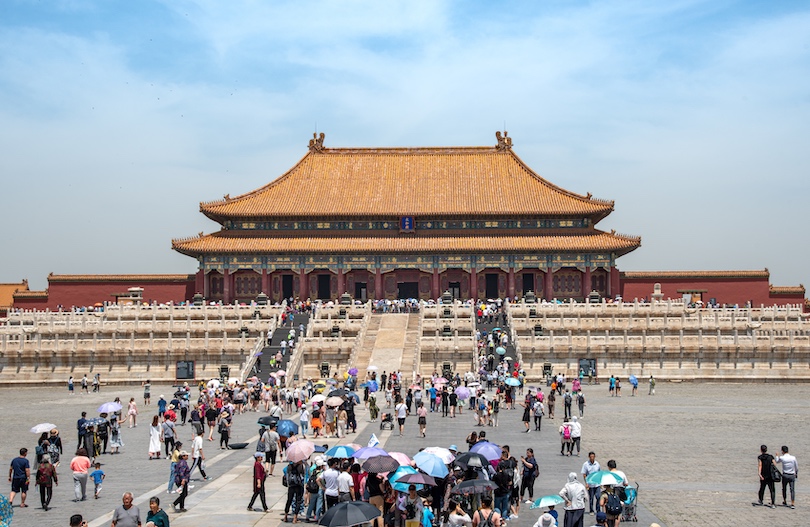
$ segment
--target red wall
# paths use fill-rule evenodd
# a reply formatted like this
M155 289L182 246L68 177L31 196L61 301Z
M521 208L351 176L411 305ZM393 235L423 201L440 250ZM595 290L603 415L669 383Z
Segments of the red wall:
M683 296L677 290L707 290L701 295L704 302L708 302L712 298L716 298L719 304L736 304L743 306L750 300L755 308L761 305L780 305L801 303L801 301L788 297L782 296L770 298L769 281L767 277L760 278L699 278L687 279L683 278L635 279L622 278L621 288L624 301L632 301L636 298L649 300L653 291L655 283L660 283L662 292L665 298L677 299Z
M165 303L171 301L175 303L190 300L196 292L194 275L188 279L173 281L147 281L143 280L133 281L94 281L90 280L71 282L50 282L48 290L48 299L15 299L14 307L22 309L48 309L55 310L60 304L65 310L72 307L91 306L97 303L110 302L115 302L114 294L125 293L129 287L143 287L143 297L145 302L152 302Z

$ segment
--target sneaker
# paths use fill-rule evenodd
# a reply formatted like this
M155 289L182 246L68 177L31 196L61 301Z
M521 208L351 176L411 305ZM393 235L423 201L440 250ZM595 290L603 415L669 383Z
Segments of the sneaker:
M523 503L527 504L531 504L534 503L530 500L527 500Z
M518 519L520 517L516 514L512 514L508 519L510 520L514 519Z
M776 505L775 507L775 504L772 503L767 506L770 508L775 509Z
M795 505L792 504L790 505L789 506L790 509L794 509L796 508Z

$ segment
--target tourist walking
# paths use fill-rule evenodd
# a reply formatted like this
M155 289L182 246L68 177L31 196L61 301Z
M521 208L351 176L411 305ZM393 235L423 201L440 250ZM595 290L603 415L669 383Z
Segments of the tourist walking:
M180 455L182 444L180 441L176 441L173 446L173 450L171 454L170 461L170 474L168 484L167 493L171 494L175 485L175 479L176 467L180 459Z
M188 461L189 453L185 451L180 451L180 459L175 468L175 484L179 490L179 496L173 503L174 512L185 512L185 499L188 494L188 485L189 483L191 470L187 462ZM201 438L201 434L197 437Z
M653 376L654 375L650 375L649 382L649 386L648 395L655 395L655 386L656 382Z
M420 401L417 408L416 413L417 415L420 434L421 437L426 437L426 426L427 410L422 402Z
M106 477L105 473L101 469L101 464L97 462L94 465L95 470L89 474L89 477L92 478L94 486L94 498L97 499L99 498L102 487L103 481Z
M160 499L156 496L152 496L149 501L149 510L146 516L146 522L147 526L151 522L156 527L170 527L169 519L167 514L164 510L160 508Z
M287 498L284 510L284 522L288 522L288 516L291 505L293 509L293 523L298 523L298 516L303 507L304 484L305 478L305 467L302 461L293 462L288 464L285 475L287 486Z
M14 458L10 463L9 476L9 480L11 484L11 491L9 495L9 502L13 507L13 500L18 492L21 496L21 502L20 507L24 508L29 506L25 503L29 486L31 472L30 468L30 464L27 458L28 448L21 448L19 451L19 456Z
M113 527L140 527L141 525L140 512L138 507L133 504L133 495L129 492L124 492L122 499L122 504L115 509L113 513L111 525Z
M246 509L253 512L253 506L257 497L260 498L264 513L268 511L266 500L265 485L266 476L267 476L264 466L264 453L260 452L256 452L254 455L255 458L253 470L253 476L252 480L253 492L251 499Z
M92 465L85 448L79 448L70 463L70 468L73 473L75 501L82 501L86 500L86 489L88 477L88 470Z
M156 414L153 418L149 431L149 438L150 436L148 451L149 459L160 459L161 447L161 427L159 423L159 418Z
M165 455L168 458L171 454L174 448L175 438L176 434L174 421L173 421L164 417L164 421L161 425L161 439L164 445Z
M760 482L760 487L758 493L758 505L763 505L764 492L766 487L769 489L771 501L769 507L775 508L775 488L773 476L773 468L775 464L773 456L767 452L767 446L763 444L760 449L760 454L758 457L758 474Z
M577 402L579 413L579 417L584 417L584 409L586 405L586 402L585 397L583 392L579 392L577 396Z
M547 397L548 411L548 415L549 419L554 419L554 414L556 399L555 391L552 389Z
M119 413L117 412L112 414L109 424L110 443L109 444L111 455L120 453L120 448L125 445L122 440L121 426L127 419L119 419Z
M590 486L587 482L587 477L601 469L599 462L595 460L595 452L591 451L588 454L588 460L584 462L581 471L586 488L588 491L588 496L589 514L594 514L595 510L594 503L596 503L596 509L598 512L599 492L599 486Z
M791 455L787 446L781 446L781 456L775 457L775 462L782 464L782 485L783 505L795 510L795 481L798 475L798 464L795 456ZM790 493L791 501L789 506L787 503L787 488L790 487Z
M133 396L129 401L127 414L129 422L129 428L137 427L137 416L138 414L137 405Z
M565 456L566 455L570 456L572 449L572 442L571 433L572 429L571 422L565 421L559 428L560 437L561 441L561 455Z
M572 415L572 406L573 398L571 394L567 388L563 396L564 408L564 420L570 420Z
M571 472L568 476L568 481L558 494L565 500L564 510L565 508L564 527L583 527L584 523L584 515L586 491L585 486L578 481L576 472Z
M41 505L43 510L47 511L52 497L53 486L58 484L58 477L54 466L51 462L49 454L45 454L37 470L36 477L36 485L39 486Z
M576 456L580 456L580 445L582 430L581 424L578 420L578 416L573 416L571 419L571 439L572 443L570 448L572 454L575 446L576 448Z
M192 465L189 471L189 478L194 468L198 468L200 473L205 481L210 479L205 472L204 465L205 456L203 450L203 434L199 433L194 439L192 443Z
M524 401L521 405L524 409L522 417L522 421L525 427L525 433L530 433L530 426L532 410L531 396L528 394Z
M399 429L399 435L403 437L404 427L405 423L407 414L407 405L402 401L401 397L398 397L397 402L395 408Z
M266 431L262 435L261 441L265 444L266 466L269 470L267 471L269 476L273 476L273 473L276 462L278 452L281 448L280 437L276 430L276 423L271 423Z
M227 411L223 411L220 416L219 421L218 428L220 435L220 449L227 449L231 432L232 421L230 415Z

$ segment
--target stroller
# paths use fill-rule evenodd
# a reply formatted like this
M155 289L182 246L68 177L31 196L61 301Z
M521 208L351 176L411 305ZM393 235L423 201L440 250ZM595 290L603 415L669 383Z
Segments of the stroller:
M622 502L623 507L620 521L628 521L637 522L637 497L639 485L636 481L635 488L629 486L624 489L625 496Z
M383 412L381 415L380 426L380 430L394 430L394 422L393 413L389 412Z

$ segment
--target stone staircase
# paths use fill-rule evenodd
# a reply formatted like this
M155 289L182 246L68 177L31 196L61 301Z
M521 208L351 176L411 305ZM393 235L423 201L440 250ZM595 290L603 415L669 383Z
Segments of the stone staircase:
M419 371L419 358L418 351L419 341L421 337L421 328L420 323L421 315L417 313L408 314L408 322L406 328L404 347L402 353L400 368L406 377L409 372L413 373Z
M382 320L382 315L374 314L370 316L369 323L364 337L353 361L353 365L364 375L367 367L372 364L371 361L372 354ZM382 364L377 366L382 369Z

